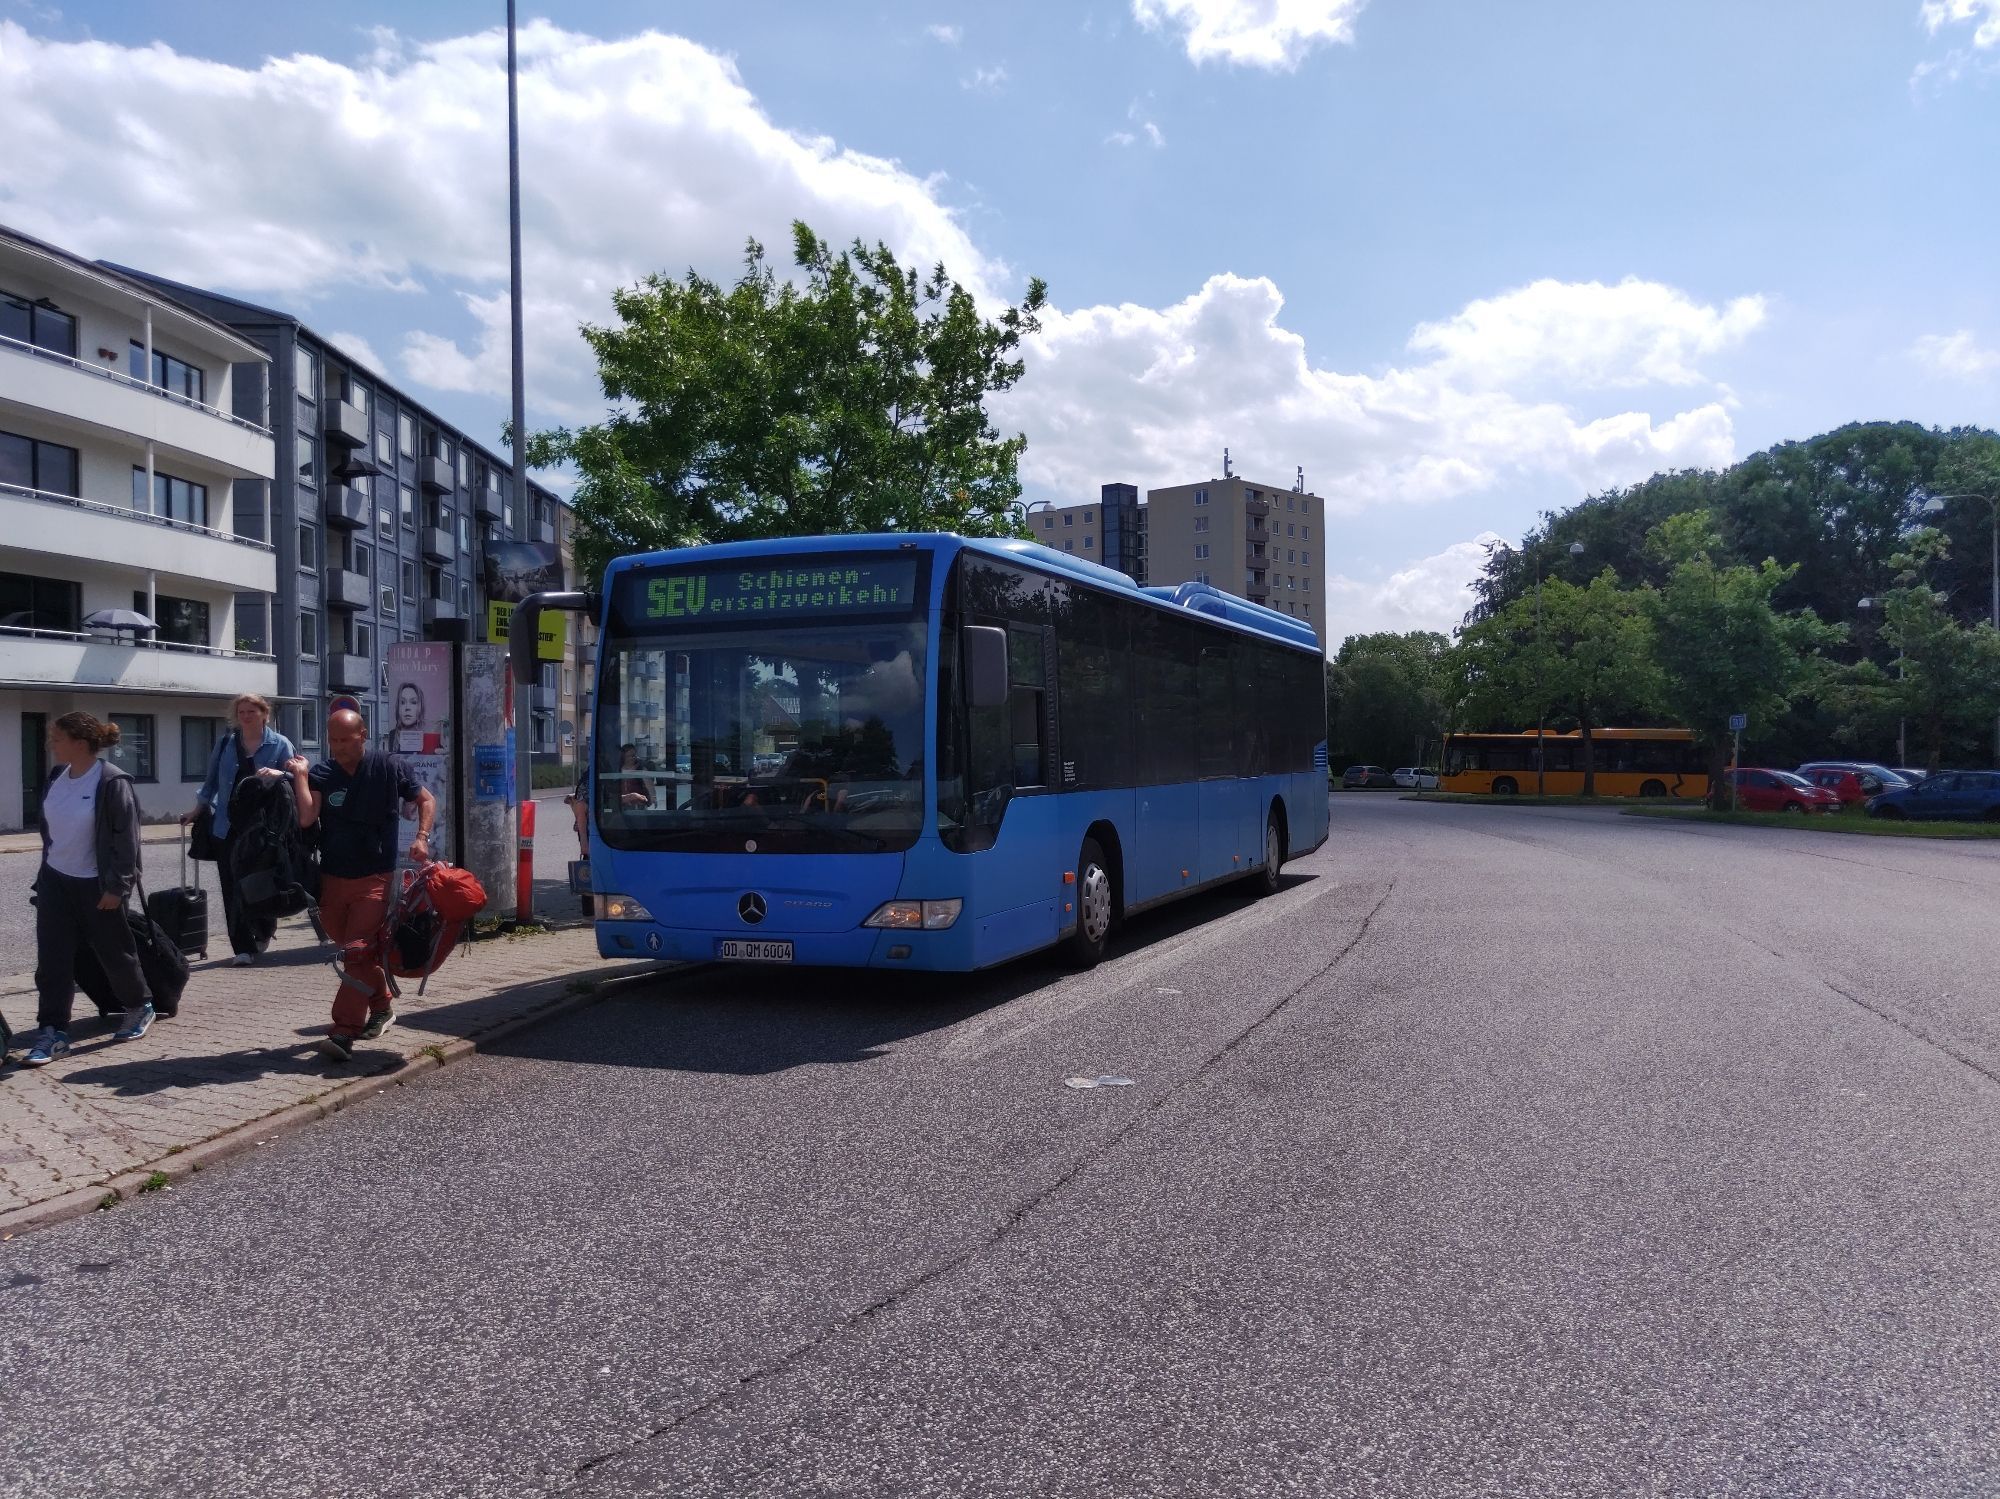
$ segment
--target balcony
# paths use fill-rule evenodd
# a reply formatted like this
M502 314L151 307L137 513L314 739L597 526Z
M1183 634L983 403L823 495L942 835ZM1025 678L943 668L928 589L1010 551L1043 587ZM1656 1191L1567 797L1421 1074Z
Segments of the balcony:
M0 337L0 415L9 407L25 409L74 431L112 437L123 443L154 441L160 466L171 470L177 458L221 468L233 477L271 479L275 471L275 446L269 430L189 398L133 378L121 371L64 356L11 338Z
M336 444L351 447L365 447L369 440L369 422L367 414L344 400L330 399L323 404L322 429L329 444Z
M455 600L438 598L424 600L421 606L421 621L424 626L431 627L443 624L455 624L463 618Z
M329 469L334 476L343 481L380 474L384 470L366 446L349 448L342 452L333 451L330 444L329 451Z
M1245 506L1246 514L1251 517L1260 519L1267 516L1271 513L1272 506L1269 497L1260 494L1254 497L1246 497Z
M451 464L442 457L427 456L419 460L417 467L418 482L425 491L437 493L451 493L455 487L455 475Z
M324 516L328 526L347 529L366 528L373 522L373 505L371 500L354 487L345 485L330 485L324 495Z
M327 685L335 691L352 692L367 692L374 684L375 673L368 657L347 652L330 652L326 658Z
M336 568L326 573L326 604L329 609L349 611L366 611L370 606L370 583L366 576L349 570Z
M128 503L107 503L0 483L0 536L9 548L64 559L78 558L157 572L164 584L171 578L242 591L271 593L276 589L275 552L269 544L133 509Z
M450 562L456 554L451 531L437 527L429 527L422 532L422 554L426 560L441 564Z
M209 696L225 700L243 692L277 694L277 666L272 656L158 642L134 643L129 637L0 627L0 687L108 688L128 692Z
M491 488L481 488L476 492L474 502L474 515L481 523L505 524L505 498L499 490Z

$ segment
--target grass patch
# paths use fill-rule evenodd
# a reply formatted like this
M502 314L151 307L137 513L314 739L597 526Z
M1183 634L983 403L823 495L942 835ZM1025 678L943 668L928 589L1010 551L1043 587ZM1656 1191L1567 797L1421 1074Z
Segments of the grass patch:
M169 1185L169 1177L162 1171L157 1170L152 1172L142 1184L137 1189L140 1194L160 1191Z
M445 1062L445 1056L442 1044L432 1043L421 1048L420 1054L430 1057L441 1067Z
M1652 805L1626 808L1625 815L1777 828L1801 831L1884 837L1955 840L2000 839L2000 823L1945 821L1923 821L1877 818L1855 813L1801 815L1775 812L1712 811L1704 807L1673 807Z
M1689 807L1688 803L1656 798L1641 799L1607 796L1556 795L1536 796L1531 794L1501 795L1470 793L1450 793L1427 791L1420 794L1406 791L1401 796L1402 800L1469 805L1496 806L1558 806L1615 807L1640 806L1662 811Z

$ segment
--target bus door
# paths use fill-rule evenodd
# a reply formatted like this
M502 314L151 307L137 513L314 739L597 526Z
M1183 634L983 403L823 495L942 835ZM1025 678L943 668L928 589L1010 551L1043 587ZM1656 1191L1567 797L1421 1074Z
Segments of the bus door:
M1202 647L1198 665L1197 696L1200 827L1200 879L1205 882L1247 871L1255 855L1256 841L1246 835L1252 783L1241 777L1237 741L1242 729L1236 713L1237 655L1228 641ZM1245 701L1244 709L1256 712L1255 702Z

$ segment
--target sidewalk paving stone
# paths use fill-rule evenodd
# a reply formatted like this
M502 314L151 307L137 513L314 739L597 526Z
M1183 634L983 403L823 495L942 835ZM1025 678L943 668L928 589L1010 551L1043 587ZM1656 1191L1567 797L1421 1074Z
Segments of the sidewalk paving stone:
M324 1112L437 1064L520 1022L590 1000L604 982L659 975L662 965L600 959L590 928L487 937L453 954L418 997L416 983L405 983L396 1026L377 1041L360 1043L353 1062L338 1067L316 1056L313 1043L326 1032L336 979L323 949L303 923L290 923L258 965L237 969L224 955L195 963L179 1017L163 1019L141 1040L119 1044L80 995L71 1055L42 1069L0 1071L0 1234L38 1225L131 1192L156 1168L171 1176L224 1150L252 1124L301 1110ZM19 1033L34 1024L32 975L0 980L0 1005Z

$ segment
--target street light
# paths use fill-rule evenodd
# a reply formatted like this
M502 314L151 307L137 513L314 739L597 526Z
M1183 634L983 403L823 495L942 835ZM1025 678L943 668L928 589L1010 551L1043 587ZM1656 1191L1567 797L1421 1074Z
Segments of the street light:
M1899 713L1898 746L1898 767L1904 766L1909 763L1906 744L1906 719ZM1877 609L1883 607L1871 596L1860 599L1856 606L1858 610L1865 611ZM1897 662L1899 683L1905 678L1905 662L1899 648Z
M1542 628L1541 617L1541 588L1542 582L1541 555L1538 551L1535 557L1536 575L1534 593L1534 625L1537 648L1537 678L1536 689L1538 716L1537 733L1537 798L1546 796L1545 761L1545 729L1546 707L1542 692L1541 669ZM1492 550L1504 551L1518 555L1518 550L1505 541L1497 541L1492 544ZM1568 555L1573 558L1582 556L1586 548L1579 542L1572 542L1568 548Z

